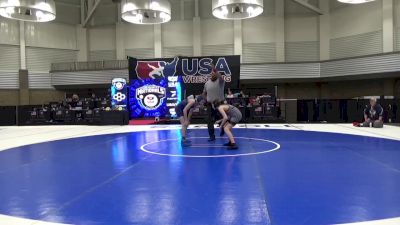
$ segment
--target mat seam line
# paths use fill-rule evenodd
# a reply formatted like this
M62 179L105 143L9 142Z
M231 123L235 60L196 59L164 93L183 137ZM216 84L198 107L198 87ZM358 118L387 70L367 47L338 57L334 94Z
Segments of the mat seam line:
M269 225L272 225L272 219L271 219L269 207L267 203L268 203L268 199L265 187L264 186L262 183L261 178L261 172L259 168L259 166L258 157L254 157L256 162L256 167L258 176L257 177L258 184L261 190L263 197L264 203L266 208L267 218Z

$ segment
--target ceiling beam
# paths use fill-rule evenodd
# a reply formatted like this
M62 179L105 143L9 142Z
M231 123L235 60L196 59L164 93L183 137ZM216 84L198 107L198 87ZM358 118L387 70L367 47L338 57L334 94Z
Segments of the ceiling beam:
M83 24L86 16L86 1L84 0L79 0L81 1L80 4L80 22L81 20L80 24Z
M99 5L101 1L102 0L95 0L95 2L93 6L89 8L91 9L90 10L87 15L82 25L84 27L86 27L88 23L92 18L94 13Z
M311 4L306 0L291 0L296 3L297 3L302 6L320 15L323 15L324 13L321 9Z

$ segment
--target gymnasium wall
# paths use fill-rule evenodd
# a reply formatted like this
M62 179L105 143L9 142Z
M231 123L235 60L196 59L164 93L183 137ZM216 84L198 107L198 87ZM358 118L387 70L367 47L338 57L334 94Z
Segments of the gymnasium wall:
M88 61L95 61L112 60L116 60L116 30L115 26L109 25L94 27L88 30L89 48L90 49L89 54Z
M46 104L53 101L60 101L64 100L65 91L58 90L52 89L33 89L29 91L29 104L32 105L37 105ZM19 105L19 91L15 89L0 89L0 106L12 106Z
M388 96L392 96L396 95L396 84L400 79L390 78L386 79L357 80L342 81L308 82L298 82L278 84L280 98L295 99L349 99L362 96L379 96L383 95Z
M15 89L14 90L6 89L0 89L0 106L11 106L18 105L19 101L19 91Z
M339 7L331 9L331 37L330 41L331 49L330 53L331 59L360 56L374 54L378 54L383 52L382 32L382 1L375 1L367 4L351 5L344 7Z
M16 89L19 87L18 76L18 71L20 67L20 59L19 36L19 24L17 21L9 20L0 17L0 79L0 89Z
M18 71L21 67L20 30L24 31L26 67L29 71L29 84L32 91L31 99L46 99L38 92L49 93L49 99L61 97L51 85L50 64L57 62L111 60L124 59L128 55L140 58L171 57L178 55L189 56L198 54L205 55L222 55L240 53L247 69L249 63L302 62L312 62L321 60L321 52L328 55L330 59L334 59L383 53L382 0L360 5L346 5L330 0L329 8L329 34L328 40L329 48L321 48L321 38L319 33L321 28L321 17L290 0L265 0L265 11L261 16L236 23L232 21L216 20L211 14L211 1L199 0L199 17L194 20L195 12L194 0L171 0L173 17L171 22L160 26L143 26L119 22L116 5L108 1L102 1L87 29L80 26L80 0L59 0L57 6L57 19L50 23L26 23L22 26L16 21L0 18L0 89L12 93L18 88ZM400 50L400 0L394 0L394 50ZM251 69L247 71L251 76L262 78L259 71ZM235 45L234 37L241 39L241 46ZM309 0L314 5L327 0ZM14 98L10 98L0 102L7 102Z
M284 20L283 29L277 22L275 0L265 0L266 10L261 16L253 19L243 20L241 24L242 34L242 54L244 63L254 63L277 62L277 57L276 34L280 29L284 30L284 52L286 62L320 61L320 17L315 13L289 0L284 1ZM329 46L328 55L333 59L383 53L382 0L378 0L372 3L357 5L347 5L331 0L329 7L330 23ZM193 1L185 1L182 7L179 0L172 0L173 17L171 22L161 26L162 56L167 57L174 55L193 55L194 28L193 15ZM211 16L211 1L199 1L199 7L201 43L201 55L210 55L234 53L234 26L232 21L217 20ZM123 30L125 55L130 54L137 56L151 57L151 54L144 54L143 51L154 51L154 31L153 27L122 24ZM116 22L105 22L101 18L107 17L107 10L98 10L93 21L96 26L114 26ZM101 53L108 44L98 46L92 44L90 51ZM105 38L113 34L111 29L104 29L100 31L95 27L93 32L103 32ZM107 3L99 7L111 9L114 5ZM318 0L312 0L311 4L318 4ZM395 0L394 5L398 8L398 0ZM112 41L110 37L103 42ZM114 49L106 49L110 51Z
M296 3L292 1L285 1L285 61L290 62L320 61L319 23L319 17L316 13L312 12L305 8L301 7ZM318 2L314 0L312 1L308 1L312 4L318 5Z
M48 76L51 64L57 62L69 62L76 61L77 48L76 35L76 29L74 25L51 23L47 24L39 23L33 23L25 22L25 24L3 18L0 18L0 46L1 50L0 59L0 75L4 75L9 72L8 78L16 79L18 70L22 67L20 57L20 29L24 29L25 35L26 68L30 71L30 74L43 74L43 76ZM50 85L37 87L33 83L32 88L51 88ZM41 77L31 76L30 81L34 82ZM12 88L18 88L17 83L9 87Z
M395 45L395 49L396 51L400 51L400 0L394 0L394 29L395 39L394 43Z

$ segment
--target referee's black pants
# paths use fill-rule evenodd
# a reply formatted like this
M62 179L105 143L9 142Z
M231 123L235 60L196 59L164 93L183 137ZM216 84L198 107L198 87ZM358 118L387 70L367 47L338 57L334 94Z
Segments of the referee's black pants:
M214 126L216 119L217 121L218 115L217 109L214 109L212 104L211 103L207 103L206 105L207 109L207 122L209 137L213 139L214 137L215 139L215 131Z

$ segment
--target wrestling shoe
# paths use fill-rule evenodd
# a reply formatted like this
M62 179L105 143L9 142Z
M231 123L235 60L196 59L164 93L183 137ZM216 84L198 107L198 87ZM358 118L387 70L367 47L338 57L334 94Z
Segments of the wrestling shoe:
M208 141L208 142L212 142L216 140L215 136L213 136L209 138Z
M223 146L227 147L231 145L231 142L230 142L223 144Z
M237 150L238 149L238 145L237 147L236 143L231 144L233 143L231 143L228 147L227 149L230 150Z
M189 140L182 140L181 143L182 148L183 147L187 147L191 146L191 143L193 143Z

